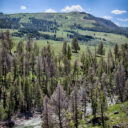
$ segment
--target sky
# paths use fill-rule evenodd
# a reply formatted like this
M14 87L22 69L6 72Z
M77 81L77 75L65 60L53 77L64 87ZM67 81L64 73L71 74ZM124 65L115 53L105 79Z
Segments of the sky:
M85 12L89 13L97 17L101 17L112 21L119 26L126 27L128 27L128 0L0 0L0 12L7 13L7 14L20 13L29 13L44 12L51 13L51 12L55 13L60 12L64 12L66 13L74 11Z

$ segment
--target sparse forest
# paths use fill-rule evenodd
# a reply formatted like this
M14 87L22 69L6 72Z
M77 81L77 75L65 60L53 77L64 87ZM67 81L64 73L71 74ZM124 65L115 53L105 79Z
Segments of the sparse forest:
M96 51L92 51L88 48L81 54L80 61L78 60L72 61L73 54L78 54L80 50L79 44L77 38L72 39L72 42L68 43L64 41L62 49L56 56L55 51L57 49L52 49L48 41L47 46L41 47L37 44L33 42L29 35L26 44L21 41L15 43L8 29L5 33L1 32L0 49L0 121L11 120L13 116L19 113L32 112L36 111L40 111L42 118L42 128L86 128L95 126L99 126L103 128L110 128L112 127L117 128L112 122L109 117L109 104L112 103L124 103L127 105L121 106L122 110L127 113L128 99L128 44L126 43L121 45L115 44L114 48L110 49L107 53L107 57L103 56L106 52L104 45L101 41L98 46L94 46ZM127 121L128 115L122 114L122 118L124 122L121 128L127 128L128 126ZM88 105L90 105L91 112L89 114L88 110Z

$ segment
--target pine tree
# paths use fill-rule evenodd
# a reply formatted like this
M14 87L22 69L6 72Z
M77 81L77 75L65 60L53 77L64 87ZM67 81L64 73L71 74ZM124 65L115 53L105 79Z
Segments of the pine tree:
M39 46L38 47L37 43L34 43L34 48L33 48L35 56L38 56L40 51Z
M98 108L98 101L97 103L98 99L98 84L97 77L95 77L95 73L92 67L90 67L88 73L89 71L88 75L87 80L88 78L88 84L89 88L88 86L89 92L89 94L91 102L92 114L94 119L95 119L97 114Z
M119 48L118 44L115 44L114 51L115 56L115 60L119 58Z
M64 71L65 75L69 75L71 70L70 60L67 59L67 57L64 57L63 64L64 62Z
M49 104L50 99L46 96L45 95L43 102L43 110L42 119L43 121L42 128L53 128L53 124L52 120L50 107Z
M84 119L86 117L86 113L87 101L87 93L85 87L84 88L82 87L81 89L81 93L80 91L82 105L83 110L84 114Z
M11 35L8 29L6 32L6 40L8 44L8 49L11 55L11 51L14 46L13 39L12 41Z
M77 54L78 50L80 50L80 49L77 38L73 38L72 43L72 48Z
M30 71L30 67L29 58L27 55L25 59L25 65L24 63L25 67L25 76L28 76Z
M123 102L124 100L124 93L125 81L126 77L125 73L126 75L124 68L125 67L121 64L118 64L117 71L115 73L115 83L117 91L119 95L120 101Z
M68 42L64 41L62 49L62 52L64 56L67 56L67 43Z
M78 90L76 86L75 86L71 95L71 111L73 115L72 116L75 127L76 128L78 128L79 124L79 119L80 119L79 115L79 111L81 104L80 106L81 101L80 103L80 99L79 95L80 97Z
M33 48L32 41L30 37L30 36L29 34L28 39L26 46L26 53L27 51L29 58L30 56L31 51L32 53Z
M72 53L71 50L70 45L68 45L67 56L68 59L71 60Z
M17 58L18 57L14 56L12 61L13 69L13 73L14 75L13 80L15 81L16 78L18 74L18 65Z
M8 119L11 119L12 114L15 112L15 108L16 104L15 99L15 90L13 86L10 90L9 98L8 103L8 110L7 108L8 114Z
M37 65L37 75L39 83L40 84L41 84L41 80L42 70L41 59L39 55Z
M27 76L25 79L24 77L24 92L23 90L24 94L25 107L25 111L29 111L32 105L32 93L31 95L32 91L32 85L29 80Z
M67 99L66 94L61 86L62 85L58 85L51 98L50 103L50 104L52 108L53 115L55 115L58 117L53 119L55 120L55 121L57 125L56 127L63 128L67 126L66 113L67 108L68 110L68 97Z
M43 99L42 101L43 95L42 90L40 85L38 81L37 80L34 84L33 90L34 89L33 91L35 103L34 104L35 108L40 109L38 110L42 109L43 105L43 101L42 103Z
M106 103L107 105L106 100L105 90L106 84L106 75L107 74L103 73L101 79L101 83L99 84L101 84L100 89L99 93L100 91L99 95L100 103L98 104L100 104L101 118L102 123L102 127L105 128L104 114L107 107Z
M24 53L24 45L22 41L19 41L18 45L17 46L17 51L18 55L20 55Z
M92 114L94 119L96 118L98 110L98 90L96 86L98 86L96 84L98 83L92 83L94 84L90 84L91 88L91 90L90 94L91 92L90 96L91 100Z
M103 42L100 42L98 46L97 53L100 55L105 55L105 51L104 47Z
M75 60L73 68L73 73L74 77L76 74L78 78L78 75L79 69L77 60Z

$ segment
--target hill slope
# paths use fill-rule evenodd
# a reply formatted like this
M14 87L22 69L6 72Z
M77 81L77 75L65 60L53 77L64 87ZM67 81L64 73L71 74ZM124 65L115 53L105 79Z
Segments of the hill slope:
M104 18L99 18L91 15L84 12L73 12L69 13L29 13L11 14L9 15L0 13L0 28L3 29L13 29L18 30L12 34L15 36L21 37L25 34L31 34L31 36L37 38L35 39L39 39L41 38L55 40L60 41L64 40L64 36L56 37L56 32L67 32L66 35L69 38L73 38L71 37L76 36L79 40L86 41L87 41L94 38L93 36L81 36L83 35L79 34L79 31L86 31L101 32L110 33L121 34L127 36L128 36L128 29L126 28L122 28L116 25L112 22L108 20L102 19Z

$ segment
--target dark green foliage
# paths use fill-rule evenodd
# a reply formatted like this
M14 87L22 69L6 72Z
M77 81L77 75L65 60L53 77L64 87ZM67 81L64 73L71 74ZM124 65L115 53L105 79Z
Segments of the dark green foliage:
M97 54L101 55L105 55L105 51L104 47L103 42L100 42L100 43L97 50Z
M65 32L70 32L72 34L67 34L67 37L72 39L72 38L76 37L79 41L83 41L86 42L91 40L95 38L93 36L83 35L82 35L77 32L68 30Z
M64 41L62 51L63 55L66 56L67 54L67 43L68 42Z
M13 29L18 29L20 27L20 23L19 22L21 18L12 18L9 16L4 14L0 14L0 28Z
M72 48L77 54L78 49L79 51L80 49L77 38L75 38L77 37L73 38L72 43Z
M67 53L67 57L70 61L71 59L72 54L70 45L68 45Z
M69 44L67 46L67 43L68 42L64 41L62 49L63 56L68 58L68 60L71 60L72 52L71 53L71 48Z
M64 62L64 73L65 75L69 75L71 70L70 60L67 59L67 57L64 57L63 64Z
M79 68L77 60L75 60L73 68L73 75L78 77Z
M119 48L118 44L115 44L114 50L115 58L116 59L120 58L119 57Z
M57 21L51 21L39 19L35 19L33 16L33 18L29 18L30 23L23 23L21 24L25 27L24 28L30 29L34 29L38 31L52 31L56 30L58 26L56 22Z
M65 40L61 37L56 37L56 35L43 34L36 30L32 28L21 28L17 31L19 32L14 32L13 31L12 36L19 37L23 37L27 35L30 35L32 39L33 38L36 38L36 40L42 39L53 40L57 41L61 41Z

